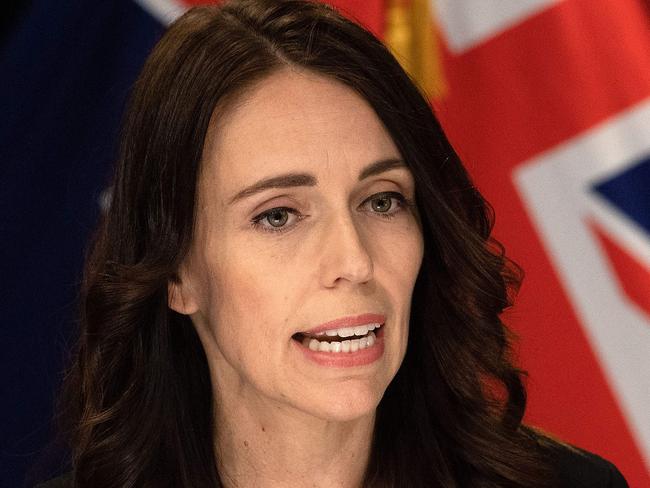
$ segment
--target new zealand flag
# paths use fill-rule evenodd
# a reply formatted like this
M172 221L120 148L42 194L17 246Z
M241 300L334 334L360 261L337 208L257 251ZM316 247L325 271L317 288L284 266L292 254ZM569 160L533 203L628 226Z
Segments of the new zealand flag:
M515 308L505 319L520 336L519 358L530 374L527 421L557 434L569 441L607 456L619 466L632 486L650 486L650 209L650 17L647 2L636 0L533 0L522 2L477 2L470 0L439 0L435 3L446 91L436 103L448 133L469 166L477 184L496 209L496 235L503 241L510 256L523 266L527 274Z

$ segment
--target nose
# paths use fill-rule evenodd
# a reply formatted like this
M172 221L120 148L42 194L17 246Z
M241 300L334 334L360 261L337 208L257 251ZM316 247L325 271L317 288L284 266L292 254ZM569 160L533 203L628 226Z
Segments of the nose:
M321 271L320 275L324 286L331 287L342 281L347 281L353 283L365 283L373 277L373 261L362 235L358 232L354 222L349 216L345 217L336 216L326 230L321 249Z

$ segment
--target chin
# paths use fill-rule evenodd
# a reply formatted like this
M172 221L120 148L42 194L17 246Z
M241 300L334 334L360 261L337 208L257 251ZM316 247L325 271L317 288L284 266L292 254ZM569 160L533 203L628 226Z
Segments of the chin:
M343 389L339 395L331 395L323 401L319 408L315 407L315 415L325 420L333 422L347 422L356 420L374 414L382 396L366 390L353 393L346 389Z

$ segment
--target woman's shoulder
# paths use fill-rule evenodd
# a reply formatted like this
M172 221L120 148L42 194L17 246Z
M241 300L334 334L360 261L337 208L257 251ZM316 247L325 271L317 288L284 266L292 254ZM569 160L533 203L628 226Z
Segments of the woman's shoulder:
M561 477L564 486L577 488L584 487L623 488L627 488L628 484L623 476L614 464L598 455L575 447L561 448L555 455L556 466Z
M566 443L557 441L546 437L540 444L547 452L551 462L559 476L561 488L628 488L628 484L621 473L613 463L596 454Z

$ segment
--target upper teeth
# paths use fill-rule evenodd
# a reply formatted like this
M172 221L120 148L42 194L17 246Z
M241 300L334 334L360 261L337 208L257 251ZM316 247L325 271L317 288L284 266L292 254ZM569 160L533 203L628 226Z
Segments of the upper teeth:
M371 331L380 327L382 325L379 323L372 323L353 327L348 327L328 330L321 332L315 333L314 336L320 336L324 335L331 336L348 337L356 335L357 336L363 336L367 334Z

